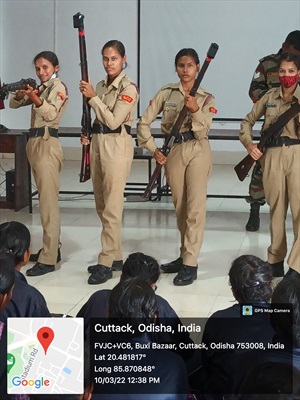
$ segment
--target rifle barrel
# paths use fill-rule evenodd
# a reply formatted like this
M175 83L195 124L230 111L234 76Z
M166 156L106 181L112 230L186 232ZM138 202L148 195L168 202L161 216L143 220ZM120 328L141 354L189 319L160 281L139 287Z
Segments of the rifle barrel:
M78 29L79 45L80 60L81 72L81 79L87 82L89 81L88 74L88 70L87 57L85 37L84 26L84 15L79 12L73 16L73 24L74 28ZM82 128L81 132L90 140L91 130L91 108L86 97L82 94L82 101L83 107L81 123ZM82 157L80 175L80 182L84 182L90 179L90 145L82 145Z

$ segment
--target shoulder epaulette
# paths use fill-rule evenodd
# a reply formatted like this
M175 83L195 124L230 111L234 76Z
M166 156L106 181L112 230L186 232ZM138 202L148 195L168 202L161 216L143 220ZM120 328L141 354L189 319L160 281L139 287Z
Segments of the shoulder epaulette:
M268 61L277 61L279 59L280 55L279 53L275 54L271 54L260 59L259 62L262 63Z
M131 85L132 85L136 88L137 92L138 93L139 93L139 89L137 85L133 82L131 78L126 75L123 75L125 76L121 79L120 84L120 92L122 92L126 86ZM124 86L123 84L124 82Z
M206 98L205 99L204 104L203 102L203 107L207 104L208 104L211 99L213 99L213 95L212 94L208 94Z
M66 94L68 97L68 89L65 83L61 81L62 84L65 88Z
M162 92L163 90L172 89L179 89L179 83L173 84L175 83L171 84L173 83L170 83L165 85L161 88Z

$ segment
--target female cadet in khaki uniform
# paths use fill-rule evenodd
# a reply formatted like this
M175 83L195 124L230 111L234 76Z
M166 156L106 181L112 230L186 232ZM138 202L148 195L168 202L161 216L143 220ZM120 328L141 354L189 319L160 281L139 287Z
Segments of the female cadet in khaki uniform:
M294 242L288 260L290 268L288 275L300 275L300 112L284 126L279 139L267 143L265 155L261 153L256 144L252 143L252 128L257 120L264 116L265 120L264 125L264 130L292 105L296 101L300 102L300 88L297 82L300 77L300 57L293 54L283 54L280 65L279 72L280 87L271 89L254 105L252 110L241 123L240 139L253 159L261 159L266 200L270 207L270 222L271 244L268 249L268 261L273 269L273 276L284 276L284 260L287 253L287 245L285 225L287 210L290 204L294 235Z
M181 237L180 257L176 260L161 266L162 271L168 273L178 272L173 281L174 285L190 285L197 277L197 261L203 238L206 213L206 205L207 183L211 168L211 151L208 139L208 134L212 120L214 109L214 101L213 96L206 92L202 88L198 88L195 98L189 95L200 67L199 57L194 49L186 48L179 51L175 58L175 66L180 82L176 84L169 84L163 87L155 96L138 123L137 128L139 145L146 148L160 164L165 164L167 180L171 189L177 217L177 222ZM162 111L161 131L165 134L169 134L171 129L184 105L188 108L188 114L181 127L181 137L177 138L167 158L162 154L156 145L150 131L150 125Z
M31 126L26 151L27 155L38 190L41 223L43 228L43 248L29 260L38 261L34 266L26 271L27 276L38 276L54 271L56 262L60 261L60 253L58 249L60 245L60 220L58 200L59 190L59 175L62 167L63 153L58 137L58 127L68 102L68 95L66 87L56 75L59 69L59 62L57 57L52 51L44 51L36 55L33 61L37 76L42 83L36 91L30 86L25 90L20 90L10 100L10 108L17 108L28 105L32 105L31 120Z
M102 50L102 62L107 75L105 79L98 83L95 91L90 82L80 81L80 92L89 99L89 103L97 116L92 126L91 154L91 172L97 213L102 223L101 243L102 249L98 257L98 263L87 268L91 275L88 280L88 284L101 284L112 278L112 270L121 270L123 264L121 226L124 201L123 195L127 178L130 172L133 156L133 145L130 130L134 117L134 112L139 96L137 87L123 71L123 66L127 64L124 45L116 40L111 40L105 44ZM82 135L81 141L84 145L89 143L86 137Z

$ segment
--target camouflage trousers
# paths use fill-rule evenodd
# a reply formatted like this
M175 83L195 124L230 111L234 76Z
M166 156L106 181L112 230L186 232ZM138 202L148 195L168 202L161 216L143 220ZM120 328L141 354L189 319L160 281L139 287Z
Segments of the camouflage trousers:
M257 161L252 171L251 180L249 187L249 196L246 197L246 202L251 203L258 202L259 204L264 205L266 201L264 191L262 179L262 175L261 162Z

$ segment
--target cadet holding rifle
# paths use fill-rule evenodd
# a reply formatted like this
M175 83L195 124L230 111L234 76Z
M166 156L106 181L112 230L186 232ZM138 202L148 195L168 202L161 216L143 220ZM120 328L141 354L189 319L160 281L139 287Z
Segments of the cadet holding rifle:
M292 53L300 55L300 31L296 30L289 33L284 42L280 50L275 54L271 54L261 59L259 64L256 69L249 89L249 95L254 104L270 89L281 86L278 75L280 60L283 53ZM262 180L262 174L260 162L258 161L255 165L252 172L249 187L249 196L246 197L246 201L250 204L250 213L248 221L245 227L247 231L258 231L260 224L259 212L261 206L265 204L265 198Z
M268 249L268 261L272 267L274 276L284 276L284 260L287 253L287 245L285 225L288 206L290 206L293 224L294 240L288 260L289 270L288 275L300 274L300 113L289 120L283 128L280 136L267 142L264 155L252 141L252 128L257 120L264 116L265 120L263 130L267 129L278 117L289 109L293 103L300 102L300 88L297 83L300 77L300 57L294 54L283 54L280 62L279 73L280 87L271 89L254 105L252 110L241 123L240 140L254 160L260 159L263 173L263 184L267 202L270 207L270 222L271 244Z
M89 99L88 103L97 115L92 127L92 135L90 151L91 161L91 173L97 213L102 223L101 243L102 249L98 256L97 264L87 268L91 275L88 280L88 284L101 284L112 278L112 270L122 270L123 263L121 229L124 200L123 195L127 178L130 172L133 156L133 142L130 133L131 126L134 119L134 113L139 97L137 86L132 81L122 70L126 65L126 58L124 45L119 40L111 40L105 44L102 50L102 58L103 66L107 74L106 78L98 83L95 91L90 82L80 80L80 92ZM87 146L90 142L86 136L81 134L81 143Z
M65 111L68 101L68 95L66 87L57 76L59 64L56 54L50 51L43 51L35 56L33 61L37 77L42 81L37 90L28 84L26 89L19 90L15 95L10 98L10 107L15 109L24 106L31 105L31 125L29 131L29 138L26 149L28 159L38 189L41 224L43 228L43 248L36 254L32 254L30 260L37 261L35 265L26 271L26 275L31 276L43 275L55 270L55 264L60 261L60 220L58 200L59 190L59 177L62 166L63 154L61 145L58 139L58 131L59 123Z
M190 92L195 82L197 73L200 68L199 57L195 50L190 48L184 48L178 52L175 58L175 66L180 82L175 84L169 84L163 87L155 96L138 123L137 130L139 145L147 149L159 164L165 165L167 180L172 192L173 201L176 209L177 222L181 237L180 257L174 261L161 266L162 271L166 273L177 273L173 281L174 285L182 286L192 284L197 277L197 261L203 238L206 213L206 205L207 183L211 170L211 151L208 139L208 134L215 110L213 96L199 87L195 96L191 96ZM180 134L175 136L175 142L167 157L160 151L151 135L150 125L162 111L161 129L165 136L169 134L184 105L188 111L180 129Z

